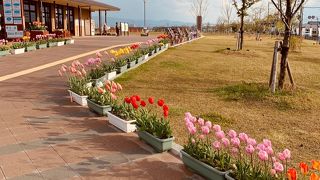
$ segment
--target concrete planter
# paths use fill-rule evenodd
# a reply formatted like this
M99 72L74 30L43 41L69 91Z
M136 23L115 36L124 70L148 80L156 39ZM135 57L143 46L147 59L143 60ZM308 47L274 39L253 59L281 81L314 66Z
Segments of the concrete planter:
M117 74L120 74L126 71L127 69L127 65L125 65L119 68L117 68Z
M48 45L48 47L56 47L57 46L57 42L49 42Z
M143 56L141 57L136 60L136 64L139 64L143 61L144 57Z
M19 54L23 54L25 52L25 48L22 48L18 49L12 49L10 50L11 54L15 54L13 55Z
M5 56L10 54L10 50L5 50L7 51L0 51L0 56Z
M164 152L170 150L172 148L172 144L174 140L173 136L172 138L164 139L160 139L154 136L147 132L143 131L138 131L138 134L139 138L146 142L146 143L150 145L158 152Z
M112 80L116 77L117 73L116 71L112 71L114 72L106 73L107 77L107 80Z
M156 47L155 53L158 53L160 50L159 46L157 49Z
M116 116L109 112L107 112L109 123L110 123L119 129L127 133L128 133L136 131L136 125L132 123L136 122L136 120L127 121L120 118Z
M129 62L128 63L128 68L133 68L136 64L136 59L135 61Z
M88 99L87 98L87 103L90 110L98 114L99 115L103 116L107 115L108 112L111 111L111 107L110 105L104 106L99 105Z
M154 55L155 54L155 50L154 50L150 52L149 55L150 56Z
M75 102L80 105L83 106L87 106L87 97L89 96L81 96L77 94L70 90L68 90L68 91L70 95L71 102Z
M166 44L164 45L166 49L169 48L169 44Z
M36 50L36 46L34 45L35 46L30 46L25 48L26 53L27 52L34 51Z
M69 39L65 41L66 46L68 44L74 44L74 39Z
M143 58L143 60L147 60L149 56L149 54L144 55L142 56Z
M179 152L181 152L182 160L183 162L186 166L207 179L212 180L224 180L226 179L225 176L227 173L228 172L222 172L213 167L206 164L194 158L182 150Z
M229 180L236 180L230 176L230 172L228 172L225 176L226 179Z
M57 42L57 46L64 46L65 44L65 42L63 41L59 41L61 42Z
M47 44L39 44L35 46L37 47L35 48L39 49L43 49L47 48Z

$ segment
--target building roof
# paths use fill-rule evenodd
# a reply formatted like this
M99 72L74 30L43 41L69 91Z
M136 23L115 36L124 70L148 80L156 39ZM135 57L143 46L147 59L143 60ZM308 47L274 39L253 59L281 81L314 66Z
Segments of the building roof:
M100 10L105 11L103 10L110 11L120 11L120 8L104 3L96 1L97 0L42 0L42 2L47 2L52 3L55 1L56 4L65 5L67 5L68 3L69 6L76 7L80 6L83 9L89 9L90 6L91 10L92 11L96 11Z

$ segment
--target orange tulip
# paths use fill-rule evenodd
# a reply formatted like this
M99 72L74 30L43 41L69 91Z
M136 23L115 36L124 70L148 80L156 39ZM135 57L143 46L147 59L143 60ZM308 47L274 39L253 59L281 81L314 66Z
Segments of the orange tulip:
M297 174L296 169L292 168L288 169L288 174L287 172L288 178L290 180L297 180Z
M304 176L305 175L308 173L308 165L306 163L302 162L300 162L300 166L301 172Z
M311 161L312 163L312 169L315 170L319 170L320 172L320 161L311 160L313 161Z
M310 177L310 180L320 180L320 179L319 175L315 174L316 173L312 173Z
M100 94L103 94L104 92L104 90L102 88L98 87L97 89Z

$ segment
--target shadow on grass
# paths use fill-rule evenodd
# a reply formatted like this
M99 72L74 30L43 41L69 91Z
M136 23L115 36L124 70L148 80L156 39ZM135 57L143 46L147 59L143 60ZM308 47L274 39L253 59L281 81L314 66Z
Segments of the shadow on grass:
M275 94L271 94L267 84L257 83L249 83L243 82L240 84L238 84L226 86L214 89L213 92L216 93L225 100L228 101L241 101L249 103L252 102L262 102L274 106L279 110L284 110L282 111L288 110L295 109L295 103L291 101L297 96L299 96L302 94L297 91L288 90L278 91L277 90Z

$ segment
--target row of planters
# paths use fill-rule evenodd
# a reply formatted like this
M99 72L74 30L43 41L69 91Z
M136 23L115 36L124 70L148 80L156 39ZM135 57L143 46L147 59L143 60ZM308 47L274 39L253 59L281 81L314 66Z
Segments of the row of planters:
M34 42L33 41L27 42L16 42L9 46L10 45L1 45L0 48L0 56L5 56L11 54L15 55L16 54L21 54L27 52L34 51L38 49L43 49L51 47L67 45L68 44L74 44L74 39L67 39L59 38L56 38L47 40L42 39Z
M122 66L131 67L131 62L138 65L140 57L152 55L153 51L164 45L156 41L149 41L147 47L141 47L141 45L133 45L130 47L110 51L105 53L107 57L114 59L108 64L103 62L101 53L97 53L97 58L91 58L84 65L77 61L73 62L70 67L62 66L59 72L65 72L68 76L70 92L76 94L76 96L70 94L73 99L80 97L82 105L87 104L90 110L102 116L107 116L110 123L124 132L132 132L137 131L139 138L151 145L156 151L161 152L171 150L174 139L169 121L169 108L163 99L155 100L152 96L145 100L137 95L129 96L123 99L121 94L123 87L118 83L107 80L98 82L96 77L107 72L120 72ZM295 180L299 178L304 179L319 180L320 161L312 161L310 169L306 163L300 163L301 175L294 168L290 168L291 152L287 149L277 153L270 140L264 139L261 143L257 143L257 140L249 136L245 133L238 133L233 130L224 132L219 125L213 125L210 121L206 121L200 117L196 117L189 113L185 113L185 124L189 136L188 141L181 152L182 160L186 166L207 179L220 180L271 180L284 179ZM127 63L120 63L117 61L123 61ZM85 69L89 67L89 71Z
M129 68L133 68L138 65L149 59L149 57L168 48L167 44L164 44L161 39L155 39L142 44L133 44L132 46L104 52L105 56L100 53L96 53L96 57L89 59L83 64L78 61L74 61L70 66L62 65L59 71L60 75L66 74L69 84L69 90L72 100L84 106L87 105L90 110L101 116L107 116L110 123L124 132L131 132L138 131L139 137L154 147L157 151L162 152L171 149L173 140L172 133L167 118L169 114L169 107L160 99L156 104L154 98L150 97L147 102L143 100L138 96L132 96L122 101L118 99L119 94L122 90L122 86L118 83L108 80L117 74L121 74ZM109 61L105 62L104 57Z
M265 139L259 144L256 139L250 137L245 133L238 133L232 129L227 132L224 132L219 125L212 125L212 123L201 118L193 116L191 113L185 113L185 123L189 136L188 141L181 152L182 160L186 166L208 179L221 180L281 180L286 179L293 180L302 179L319 180L320 166L320 161L311 160L312 165L310 170L308 170L308 165L302 162L298 165L301 172L299 176L297 170L294 168L290 168L291 152L287 149L277 153L270 140Z

